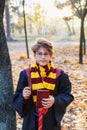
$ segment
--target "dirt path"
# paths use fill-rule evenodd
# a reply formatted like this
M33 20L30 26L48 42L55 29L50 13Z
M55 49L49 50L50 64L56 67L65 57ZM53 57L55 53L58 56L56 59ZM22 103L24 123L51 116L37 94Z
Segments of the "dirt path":
M18 57L22 55L25 56L26 56L26 52L27 54L26 49L26 44L24 42L20 42L16 41L18 42L8 42L8 46L10 54L11 55L15 55L15 53L17 57L18 55ZM62 46L62 48L71 47L74 45L79 45L79 43L77 42L64 41L61 41L57 42L53 42L54 44L53 43L54 47L54 48L59 47L61 48ZM30 55L30 57L32 53L31 48L31 47L34 43L35 42L30 42L29 44L28 42L28 46Z

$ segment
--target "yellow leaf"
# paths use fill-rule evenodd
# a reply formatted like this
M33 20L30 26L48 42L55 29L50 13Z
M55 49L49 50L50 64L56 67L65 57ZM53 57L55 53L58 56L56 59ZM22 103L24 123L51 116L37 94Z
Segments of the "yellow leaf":
M20 56L20 59L26 59L26 56Z
M87 107L87 104L85 103L81 103L80 102L79 107Z

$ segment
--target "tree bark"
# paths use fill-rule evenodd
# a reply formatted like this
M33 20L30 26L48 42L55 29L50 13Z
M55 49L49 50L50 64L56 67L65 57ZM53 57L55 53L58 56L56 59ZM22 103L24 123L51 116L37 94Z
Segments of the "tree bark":
M11 30L10 17L9 11L8 0L6 0L5 10L6 20L6 28L7 36L7 40L10 41L12 40L11 34Z
M84 55L86 55L86 44L85 35L84 28L84 24L83 27L83 37L84 49Z
M85 41L84 37L85 39L84 35L85 37L84 32L84 17L82 17L81 22L81 27L80 36L80 40L79 53L79 63L82 64L83 64L83 51L84 47L83 49L84 45L84 41Z
M22 2L23 6L23 14L24 22L24 26L25 38L26 46L27 54L27 58L29 58L29 52L28 45L27 32L26 22L25 9L25 0L23 0L23 4Z
M11 71L11 64L8 50L5 34L3 23L3 16L5 4L5 0L0 0L0 130L16 130L15 115L15 113L13 109L12 110L13 90L12 74Z

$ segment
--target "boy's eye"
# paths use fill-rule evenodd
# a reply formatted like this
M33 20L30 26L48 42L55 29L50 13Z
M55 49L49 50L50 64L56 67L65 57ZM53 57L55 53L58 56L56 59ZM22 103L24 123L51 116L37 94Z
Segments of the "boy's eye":
M35 53L39 56L44 56L42 55L47 56L49 55L49 53L45 53L37 52L39 53Z

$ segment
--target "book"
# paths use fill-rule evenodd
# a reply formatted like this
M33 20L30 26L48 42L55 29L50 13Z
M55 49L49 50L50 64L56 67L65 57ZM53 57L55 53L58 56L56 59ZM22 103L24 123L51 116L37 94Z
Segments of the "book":
M42 107L42 102L41 102L43 98L49 98L49 90L37 90L37 104L36 102L37 108L42 108L43 106Z

